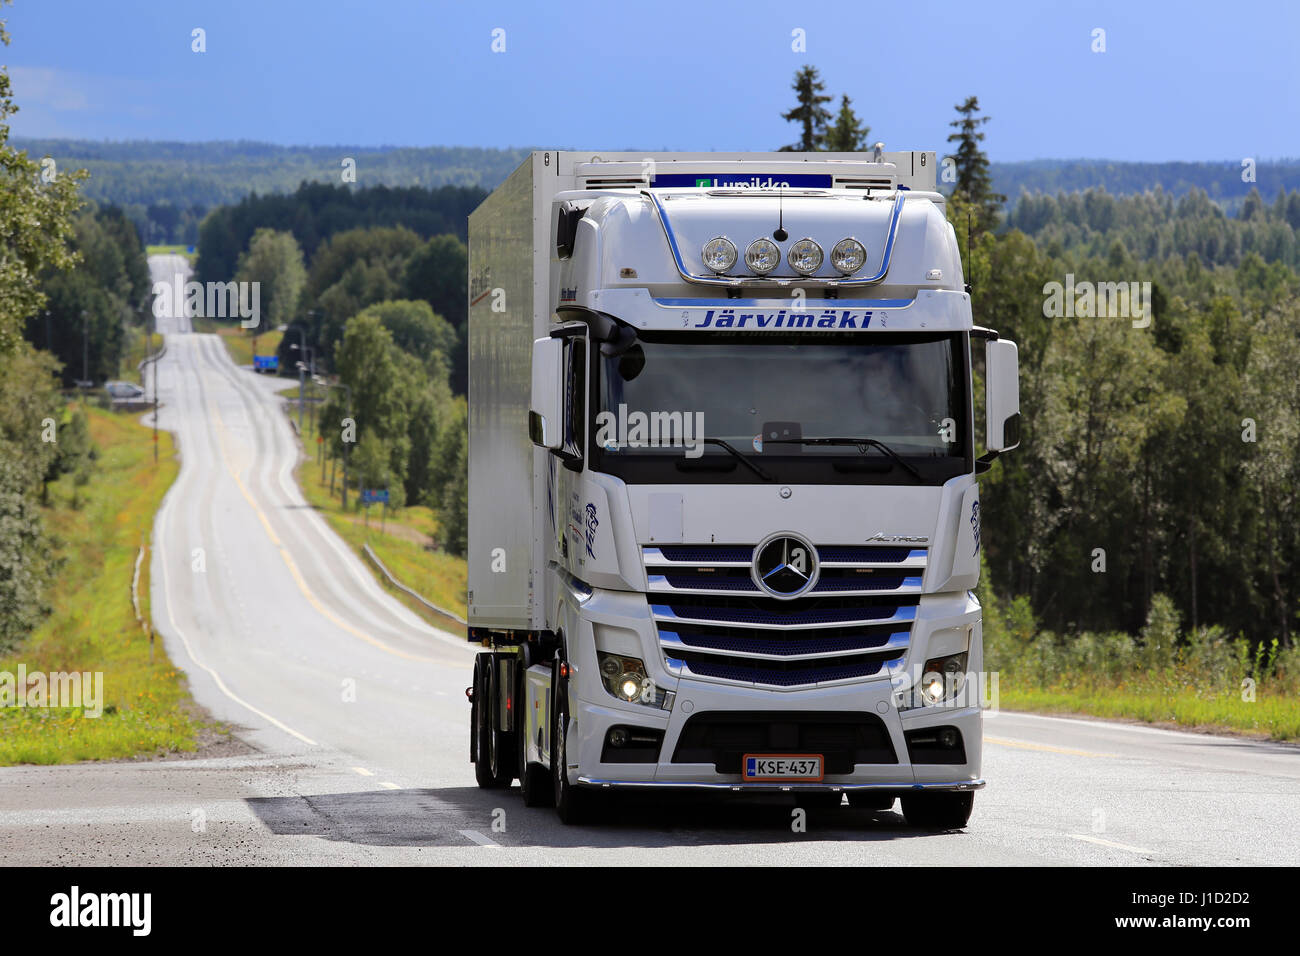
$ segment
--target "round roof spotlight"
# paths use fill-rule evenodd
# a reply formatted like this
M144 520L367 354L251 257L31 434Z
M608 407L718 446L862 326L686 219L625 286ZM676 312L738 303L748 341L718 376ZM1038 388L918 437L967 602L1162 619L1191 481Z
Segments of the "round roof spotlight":
M835 245L831 254L831 264L836 270L845 275L849 275L861 269L866 264L866 251L863 245L855 239L845 238Z
M734 244L724 237L715 237L707 242L703 248L702 256L705 265L716 273L725 273L733 267L737 260L737 250Z
M790 248L787 256L787 260L791 268L797 273L807 276L814 274L820 269L824 256L822 248L813 240L806 238L794 243Z
M745 263L751 271L758 275L766 275L775 269L781 258L779 249L776 244L765 238L760 238L753 241L747 248L745 255Z

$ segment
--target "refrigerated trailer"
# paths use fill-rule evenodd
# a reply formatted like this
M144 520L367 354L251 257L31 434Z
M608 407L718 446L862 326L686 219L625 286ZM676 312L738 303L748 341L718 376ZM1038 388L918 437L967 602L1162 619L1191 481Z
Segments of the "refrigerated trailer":
M505 789L518 778L526 805L554 803L565 823L584 819L603 795L620 789L786 793L803 806L893 807L915 826L965 826L981 779L982 641L977 585L981 531L977 476L1020 440L1016 345L974 324L956 238L936 187L934 152L883 152L871 154L535 152L471 214L469 225L469 640L481 644L471 689L471 757L480 787ZM986 418L981 454L974 421L972 340L982 347Z

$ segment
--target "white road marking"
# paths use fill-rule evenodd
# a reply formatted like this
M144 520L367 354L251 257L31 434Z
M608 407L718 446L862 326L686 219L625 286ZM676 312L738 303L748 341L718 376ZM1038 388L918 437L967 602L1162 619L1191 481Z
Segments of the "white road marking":
M380 782L380 786L387 789L396 790L401 789L397 784L390 782L384 781L386 782Z
M208 673L213 679L218 689L230 699L280 729L310 746L320 746L318 743L244 700L230 690L216 671L198 659L186 635L179 627L174 617L168 569L170 563L166 557L164 540L163 521L157 521L159 530L156 536L155 549L162 569L164 601L168 620L174 632L180 639L193 663ZM170 494L165 506L169 519L172 502L176 499Z
M1155 851L1136 847L1121 843L1110 841L1095 837L1079 834L1068 834L1071 838L1085 842L1142 855L1152 855Z
M481 846L499 848L502 846L475 830L458 830L460 834L473 842Z
M374 775L373 771L362 767L354 767L350 768L355 772L360 775L369 777Z

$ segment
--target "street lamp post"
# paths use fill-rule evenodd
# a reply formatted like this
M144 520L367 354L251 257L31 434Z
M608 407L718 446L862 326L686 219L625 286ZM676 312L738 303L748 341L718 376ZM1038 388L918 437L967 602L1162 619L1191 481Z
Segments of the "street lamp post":
M301 435L303 422L303 412L305 400L305 377L306 369L302 362L298 362L300 392L299 398L298 421L299 431ZM305 330L300 326L294 326L300 337L300 344L291 344L289 348L296 351L300 351L310 359L310 350L306 345Z

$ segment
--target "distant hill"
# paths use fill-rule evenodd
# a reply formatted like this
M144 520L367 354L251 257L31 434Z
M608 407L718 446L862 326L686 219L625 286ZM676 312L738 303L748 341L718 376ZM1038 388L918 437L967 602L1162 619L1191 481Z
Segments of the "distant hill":
M87 168L92 175L83 192L96 201L121 205L140 228L147 243L197 242L199 221L212 207L235 203L250 193L292 193L304 181L341 184L344 158L355 160L357 186L475 186L491 190L518 166L529 150L464 147L288 147L248 141L193 143L139 141L101 142L83 140L14 138L13 144L37 156L50 155L62 165ZM1057 193L1102 186L1113 195L1129 195L1159 188L1177 198L1198 187L1228 212L1235 213L1253 185L1270 200L1280 188L1300 189L1300 159L1259 162L1254 185L1242 182L1240 161L1140 163L1079 159L990 164L995 187L1013 203L1024 192Z
M1076 159L1072 160L1039 160L1011 163L990 163L990 169L996 191L1007 196L1011 205L1024 192L1055 194L1059 192L1077 192L1093 187L1102 187L1113 196L1134 195L1159 188L1176 199L1198 187L1227 212L1235 214L1253 187L1271 201L1281 188L1289 192L1300 188L1300 160L1259 161L1255 170L1256 182L1243 182L1241 160L1216 162L1177 162L1147 163Z

